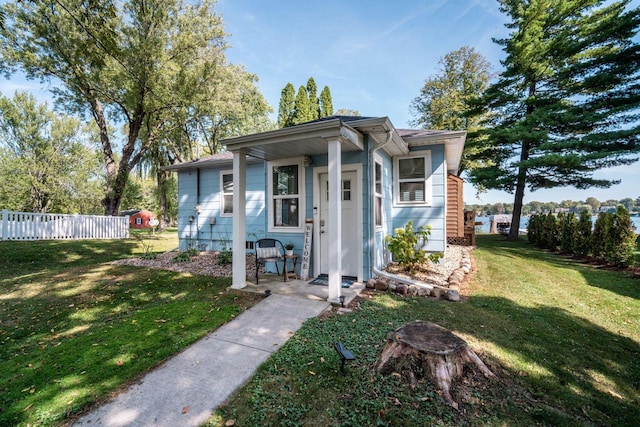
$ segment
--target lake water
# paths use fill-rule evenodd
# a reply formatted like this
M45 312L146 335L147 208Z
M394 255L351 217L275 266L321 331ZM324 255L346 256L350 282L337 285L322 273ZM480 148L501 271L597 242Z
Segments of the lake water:
M476 229L480 233L488 234L490 230L490 217L485 217L477 216L475 220L477 222L482 222L482 226L480 226L480 230ZM636 233L640 233L640 216L632 216L631 219L635 225L636 229ZM529 217L521 217L519 229L526 229L528 223Z

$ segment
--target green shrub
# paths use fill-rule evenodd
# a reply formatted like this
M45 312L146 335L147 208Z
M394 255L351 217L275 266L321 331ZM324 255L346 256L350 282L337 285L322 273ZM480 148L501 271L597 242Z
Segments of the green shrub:
M603 259L605 254L605 244L607 232L607 223L609 220L609 215L603 212L600 212L595 222L591 239L591 252L593 257L597 259Z
M231 249L224 248L217 255L217 263L220 265L228 265L232 263L233 256L232 251Z
M395 236L388 235L385 238L389 250L393 255L395 261L412 271L416 265L423 262L428 259L434 262L438 261L442 254L433 254L427 255L426 251L422 249L427 242L431 227L429 226L421 226L417 229L413 229L413 221L409 221L404 228L395 228Z
M607 223L607 231L605 247L605 259L608 265L624 268L632 265L634 260L635 241L636 239L635 228L631 220L629 213L623 205L619 205L615 214L609 214L610 219Z
M574 240L575 231L577 227L577 222L576 218L575 213L571 212L563 216L561 224L560 245L560 250L564 253L573 254Z
M581 210L581 212L576 226L574 232L572 253L577 257L583 258L590 254L591 248L591 240L593 224L592 223L591 214L587 209Z
M191 261L191 258L198 255L199 253L198 249L193 248L191 248L179 253L173 260L175 262L182 262Z
M549 249L555 251L559 245L559 236L557 232L557 218L550 212L545 216L543 224L542 229L541 247Z
M535 214L530 217L527 227L527 237L529 242L537 246L541 246L543 225L544 219L544 215L540 214Z

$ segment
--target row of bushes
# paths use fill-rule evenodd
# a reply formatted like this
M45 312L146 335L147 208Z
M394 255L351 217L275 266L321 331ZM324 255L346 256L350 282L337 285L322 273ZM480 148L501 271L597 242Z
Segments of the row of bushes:
M572 255L578 258L584 258L591 257L613 267L623 268L631 266L634 261L634 251L636 247L636 232L629 213L621 204L615 213L600 213L594 224L590 212L583 210L577 218L574 212L568 213L561 212L556 215L551 213L531 215L528 226L528 238L529 242L543 248Z

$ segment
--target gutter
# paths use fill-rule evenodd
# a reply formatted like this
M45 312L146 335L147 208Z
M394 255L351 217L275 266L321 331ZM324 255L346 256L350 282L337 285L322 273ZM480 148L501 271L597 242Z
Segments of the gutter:
M371 213L370 224L371 245L370 250L370 260L371 272L375 275L382 276L395 281L410 285L418 283L410 279L379 270L376 266L375 262L376 254L376 235L375 212L375 205L373 209L369 209ZM369 180L371 187L371 194L375 194L375 160L374 156L376 152L387 144L392 141L392 131L388 129L386 139L383 143L378 143L371 151L370 157ZM370 196L370 204L372 199Z

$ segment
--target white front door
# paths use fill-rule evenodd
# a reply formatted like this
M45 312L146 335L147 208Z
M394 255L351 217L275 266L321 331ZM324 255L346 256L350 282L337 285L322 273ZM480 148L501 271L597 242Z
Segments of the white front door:
M359 253L358 230L360 226L360 217L362 213L358 211L358 197L360 197L356 171L343 172L341 185L342 215L342 275L358 277L359 258L363 255ZM326 228L328 215L328 201L329 197L328 190L328 173L322 173L319 175L320 187L320 220L319 224L320 234L320 273L328 273L328 245L326 241L328 233Z

